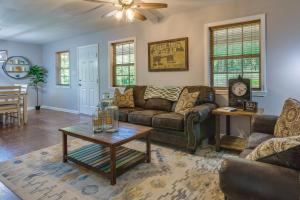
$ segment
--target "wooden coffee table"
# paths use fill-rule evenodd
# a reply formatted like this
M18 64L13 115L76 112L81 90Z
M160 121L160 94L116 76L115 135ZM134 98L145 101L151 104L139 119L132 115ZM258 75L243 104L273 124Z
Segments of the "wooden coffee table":
M115 133L102 133L94 134L91 124L79 124L74 126L58 129L62 132L63 138L63 162L71 161L95 171L110 179L112 185L116 185L116 177L120 175L140 163L144 162L151 163L151 154L150 133L153 128L125 123L120 123L119 131ZM84 140L93 143L70 152L68 152L67 145L67 136L70 136ZM145 137L146 141L146 153L137 151L121 146L136 139L140 139Z

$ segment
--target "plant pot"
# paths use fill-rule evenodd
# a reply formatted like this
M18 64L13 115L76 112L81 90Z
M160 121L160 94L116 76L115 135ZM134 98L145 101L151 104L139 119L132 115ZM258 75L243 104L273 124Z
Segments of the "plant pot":
M36 111L37 110L40 110L41 106L35 106Z

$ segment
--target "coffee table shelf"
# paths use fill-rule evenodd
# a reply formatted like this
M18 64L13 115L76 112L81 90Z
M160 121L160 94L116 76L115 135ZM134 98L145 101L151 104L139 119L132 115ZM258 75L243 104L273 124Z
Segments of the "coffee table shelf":
M101 172L109 176L111 172L111 167L110 148L97 144L91 144L82 147L73 151L69 152L67 158L71 161L85 166L97 171L97 172ZM130 168L135 165L146 161L146 154L138 151L121 146L116 148L116 169L117 175L122 174L128 168Z

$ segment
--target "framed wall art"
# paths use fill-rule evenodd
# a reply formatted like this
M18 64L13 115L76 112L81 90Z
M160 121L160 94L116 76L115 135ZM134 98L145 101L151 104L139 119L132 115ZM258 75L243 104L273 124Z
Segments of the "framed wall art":
M148 67L150 72L171 71L186 71L189 69L188 46L188 38L178 38L180 39L175 39L156 42L149 43L148 46Z

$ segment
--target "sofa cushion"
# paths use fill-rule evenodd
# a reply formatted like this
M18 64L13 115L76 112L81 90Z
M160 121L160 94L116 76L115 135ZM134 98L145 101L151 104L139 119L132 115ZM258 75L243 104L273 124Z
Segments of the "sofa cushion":
M119 112L119 120L123 122L128 122L128 114L135 111L142 110L144 109L141 108L120 108L118 112Z
M300 136L300 102L294 99L290 99L286 100L281 114L275 126L274 136L278 137Z
M155 128L166 129L170 129L174 130L183 131L184 129L184 116L180 114L173 112L171 113L166 113L155 115L152 120L152 126Z
M145 94L144 99L148 99L157 98L166 99L170 101L178 101L178 100L183 89L183 87L162 87L148 86L145 92Z
M264 142L269 139L273 138L275 136L273 135L262 133L251 133L251 134L248 139L248 143L246 148L254 149L255 148L260 144Z
M300 153L300 145L299 145L292 148L282 152L272 155L268 156L258 160L260 162L262 162L280 166L288 168L298 170L299 172L300 168L300 161L299 157Z
M188 89L189 93L199 92L200 93L196 102L196 105L200 105L206 103L214 103L215 101L215 93L213 88L206 86L187 86L184 88Z
M293 136L291 137L277 138L273 138L266 141L257 146L249 155L247 155L246 159L254 161L265 158L265 157L280 153L288 150L300 145L300 136Z
M124 94L122 94L118 88L115 89L114 98L114 104L120 108L133 108L135 107L134 102L133 89L129 89L124 92Z
M164 113L164 111L152 110L144 110L142 111L135 111L128 114L128 122L130 123L144 125L148 126L152 126L152 119L155 115Z
M172 108L173 102L169 101L169 100L157 98L152 98L154 99L149 99L147 100L145 105L145 109L150 110L159 110L169 112L173 109Z
M136 107L145 108L146 101L145 101L144 97L145 91L147 87L148 86L134 86L133 89L134 98L134 102Z
M189 94L188 89L184 89L181 94L179 99L175 108L175 112L178 113L183 113L187 110L195 106L195 104L199 95L199 92L190 93Z

